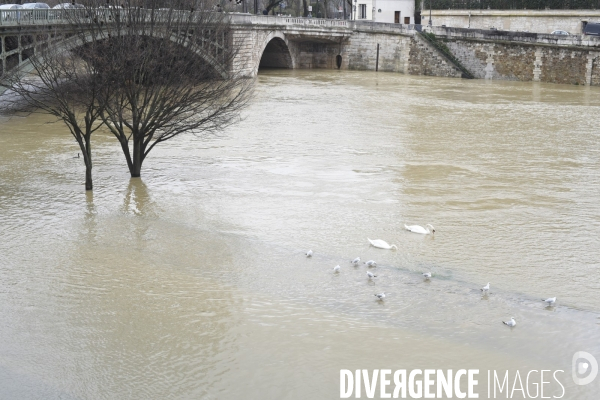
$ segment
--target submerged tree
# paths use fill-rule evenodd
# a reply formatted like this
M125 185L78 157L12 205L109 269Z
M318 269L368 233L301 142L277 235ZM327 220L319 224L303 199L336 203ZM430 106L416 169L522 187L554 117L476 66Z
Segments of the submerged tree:
M53 115L64 122L81 147L86 168L86 189L92 189L92 172L91 134L104 125L119 142L132 177L139 177L144 160L155 146L183 133L198 134L217 131L236 121L242 107L246 105L252 90L253 81L235 73L233 63L239 47L230 32L229 16L225 13L212 11L211 3L200 1L170 1L166 9L164 0L133 0L114 7L100 0L83 9L63 9L56 12L58 36L40 46L29 59L32 68L16 70L6 75L4 85L13 90L25 104Z
M29 65L24 68L17 68L5 74L0 85L8 89L9 94L5 97L11 111L16 112L20 111L31 112L41 111L55 116L58 120L64 122L71 134L80 146L86 170L85 189L91 191L93 187L92 174L91 136L100 126L105 82L99 74L75 52L52 46L48 46L40 49L29 57Z
M196 2L192 8L188 2L170 2L170 9L158 9L154 1L146 1L143 8L137 7L138 2L132 3L126 2L121 8L107 9L90 25L91 39L81 49L87 63L106 81L106 100L100 110L100 116L110 131L119 141L132 177L139 177L144 160L155 146L184 133L199 134L219 130L235 121L242 107L246 106L252 87L252 81L235 73L232 66L239 46L231 38L229 16L224 13L208 11L203 2Z

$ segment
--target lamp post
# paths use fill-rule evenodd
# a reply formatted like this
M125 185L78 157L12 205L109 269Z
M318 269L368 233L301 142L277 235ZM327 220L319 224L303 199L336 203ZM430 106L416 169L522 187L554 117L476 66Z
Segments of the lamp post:
M431 28L432 24L432 15L431 17L432 0L429 0L429 19L428 24Z

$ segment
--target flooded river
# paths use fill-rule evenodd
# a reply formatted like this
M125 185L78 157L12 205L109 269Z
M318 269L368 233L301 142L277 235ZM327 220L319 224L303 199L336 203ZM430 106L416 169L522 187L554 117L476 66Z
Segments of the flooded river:
M94 193L84 193L84 160L73 158L80 150L63 125L44 115L0 119L0 399L332 399L340 397L340 369L479 369L479 398L487 398L488 371L509 372L511 388L516 371L545 370L556 371L564 390L548 375L545 395L573 399L595 399L600 388L600 377L587 386L576 385L571 376L571 359L577 350L600 356L600 89L588 87L416 77L381 72L315 71L265 71L258 76L255 98L241 122L214 137L183 136L157 147L145 161L141 179L131 179L115 138L99 132L94 139ZM420 235L406 231L403 224L434 225L435 235ZM397 251L371 248L366 238L387 240ZM367 279L364 260L376 260L375 279ZM557 296L556 307L546 307L541 298ZM518 325L511 329L501 323L512 316ZM354 268L349 261L360 256L362 265ZM423 280L422 272L432 272L432 280ZM372 295L386 292L383 303ZM479 290L490 281L488 295Z

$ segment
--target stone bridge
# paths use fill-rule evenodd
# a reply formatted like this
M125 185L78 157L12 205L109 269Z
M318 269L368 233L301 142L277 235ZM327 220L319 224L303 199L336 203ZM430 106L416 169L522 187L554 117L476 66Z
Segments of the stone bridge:
M269 16L246 14L228 14L231 21L231 29L230 33L232 42L239 46L239 51L233 64L225 68L241 73L246 76L255 76L260 67L275 68L352 68L354 64L348 52L351 47L351 38L361 36L360 32L373 31L375 24L378 31L384 31L392 35L394 42L401 43L403 38L410 38L415 33L415 26L408 25L376 24L344 20L339 20ZM0 75L13 68L27 63L27 59L40 48L48 44L56 46L73 27L68 14L82 12L78 10L37 10L33 11L11 10L1 10L0 15ZM360 69L372 52L358 49L356 69ZM96 17L109 23L112 17L109 10L94 11Z
M226 69L251 77L258 73L259 68L309 69L314 68L367 70L447 77L463 77L467 69L474 78L532 81L593 85L600 85L600 39L573 35L566 37L544 34L430 27L424 29L436 35L433 42L422 35L420 25L389 24L368 22L254 15L248 14L228 14L231 20L231 40L240 46L236 59ZM0 74L27 62L27 58L36 52L40 46L57 42L69 25L66 18L51 14L46 10L26 18L8 15L11 11L2 10L0 16Z

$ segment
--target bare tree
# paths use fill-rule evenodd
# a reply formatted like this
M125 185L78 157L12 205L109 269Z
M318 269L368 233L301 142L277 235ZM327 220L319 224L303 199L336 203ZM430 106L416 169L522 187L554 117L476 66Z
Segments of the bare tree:
M80 147L86 169L85 190L92 190L93 186L92 177L92 167L91 136L100 127L104 88L105 83L100 75L89 66L81 57L81 52L69 51L59 46L48 46L39 49L28 58L30 65L23 68L17 68L5 74L0 85L8 89L9 95L4 97L9 101L9 111L44 112L52 115L64 123Z
M203 133L216 131L235 121L241 108L246 105L252 86L252 81L236 74L233 68L233 60L239 46L231 38L229 16L225 13L206 11L205 2L199 1L190 7L188 2L170 2L170 9L159 9L154 1L148 0L142 9L127 1L122 7L106 9L89 24L83 39L86 62L106 81L106 101L100 111L101 118L120 143L132 177L139 177L144 160L155 146L184 133Z
M281 4L284 0L268 0L266 1L265 10L267 14L272 11L273 11L273 15L275 12L275 8Z
M239 46L232 38L228 14L214 11L203 1L171 1L168 8L164 8L165 2L159 0L137 1L114 7L100 1L83 9L61 10L60 19L69 21L62 27L63 39L39 49L30 59L32 71L19 70L7 76L5 85L17 93L26 104L51 114L63 120L81 147L86 168L86 189L92 189L91 135L103 124L118 139L132 177L139 177L144 160L156 145L184 133L197 134L215 132L236 121L242 107L246 105L252 91L252 81L235 73L233 62Z

